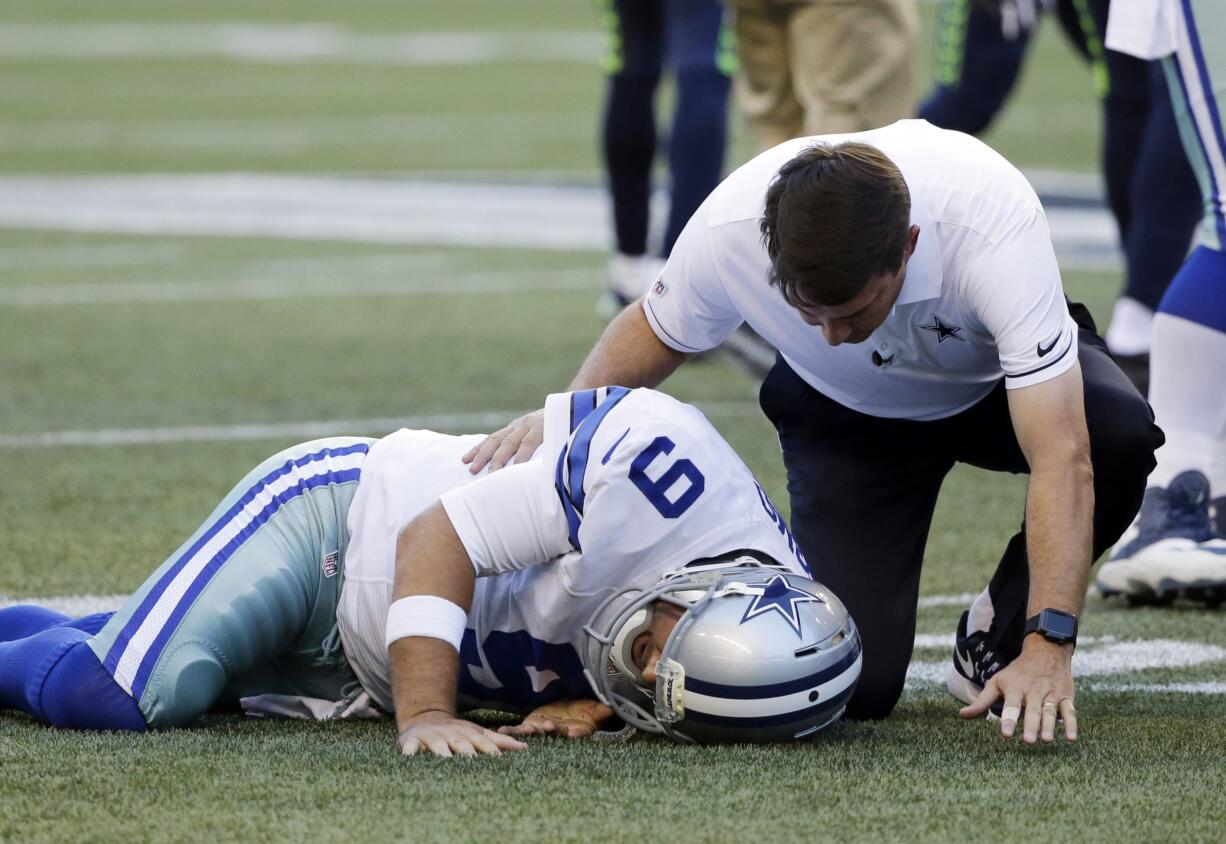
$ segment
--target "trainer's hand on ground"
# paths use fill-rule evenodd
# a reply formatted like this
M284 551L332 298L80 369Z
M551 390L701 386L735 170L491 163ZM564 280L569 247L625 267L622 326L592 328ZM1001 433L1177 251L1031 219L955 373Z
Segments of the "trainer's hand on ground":
M498 756L504 750L525 750L527 745L511 737L485 728L442 711L431 710L412 717L397 738L403 756L412 756L421 753L444 757L456 755L472 757L480 754Z
M1070 741L1076 741L1078 732L1074 700L1074 687L1071 669L1072 645L1056 645L1038 636L1028 636L1020 656L990 679L977 699L958 713L964 718L975 718L984 715L996 700L1002 698L1001 733L1006 738L1014 737L1019 719L1024 717L1022 739L1026 744L1051 743L1056 737L1057 716L1063 720L1065 737Z
M515 420L505 427L492 434L462 457L462 461L468 465L470 473L477 474L488 465L491 473L511 463L521 463L529 460L543 441L544 423L544 409L527 414Z
M614 714L612 709L597 701L589 700L576 700L550 703L536 709L518 725L500 727L498 732L507 735L523 737L542 735L556 735L570 739L590 738L601 724Z

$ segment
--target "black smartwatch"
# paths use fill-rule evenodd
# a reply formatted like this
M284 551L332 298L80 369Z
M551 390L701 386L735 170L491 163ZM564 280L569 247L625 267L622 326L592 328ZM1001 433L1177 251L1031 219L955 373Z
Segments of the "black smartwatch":
M1024 636L1038 632L1049 641L1059 644L1074 644L1076 640L1078 627L1078 620L1076 616L1070 613L1055 609L1047 608L1026 620L1024 628Z

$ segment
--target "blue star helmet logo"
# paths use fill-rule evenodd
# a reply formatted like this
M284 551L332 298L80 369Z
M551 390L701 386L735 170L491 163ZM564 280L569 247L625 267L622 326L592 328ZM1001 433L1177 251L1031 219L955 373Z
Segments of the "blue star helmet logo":
M767 613L776 612L789 624L799 638L802 635L798 607L800 603L826 603L818 595L793 587L784 576L779 575L772 578L765 587L761 595L756 595L742 617L741 624Z

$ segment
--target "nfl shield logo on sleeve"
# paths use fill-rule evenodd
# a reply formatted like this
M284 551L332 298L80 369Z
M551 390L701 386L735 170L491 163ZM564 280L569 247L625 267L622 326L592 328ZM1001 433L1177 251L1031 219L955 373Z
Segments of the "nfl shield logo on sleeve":
M325 578L329 578L333 577L337 574L339 567L339 551L334 551L329 553L322 559L322 570Z

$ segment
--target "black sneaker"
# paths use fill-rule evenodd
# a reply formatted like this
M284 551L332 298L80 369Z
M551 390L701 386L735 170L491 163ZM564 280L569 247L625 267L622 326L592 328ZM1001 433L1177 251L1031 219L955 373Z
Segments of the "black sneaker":
M964 611L959 621L951 667L947 675L947 688L951 695L966 705L974 702L990 679L1013 660L1001 653L989 646L988 631L978 631L968 635L967 630L969 611ZM1003 703L1001 699L991 706L991 712L999 716Z

